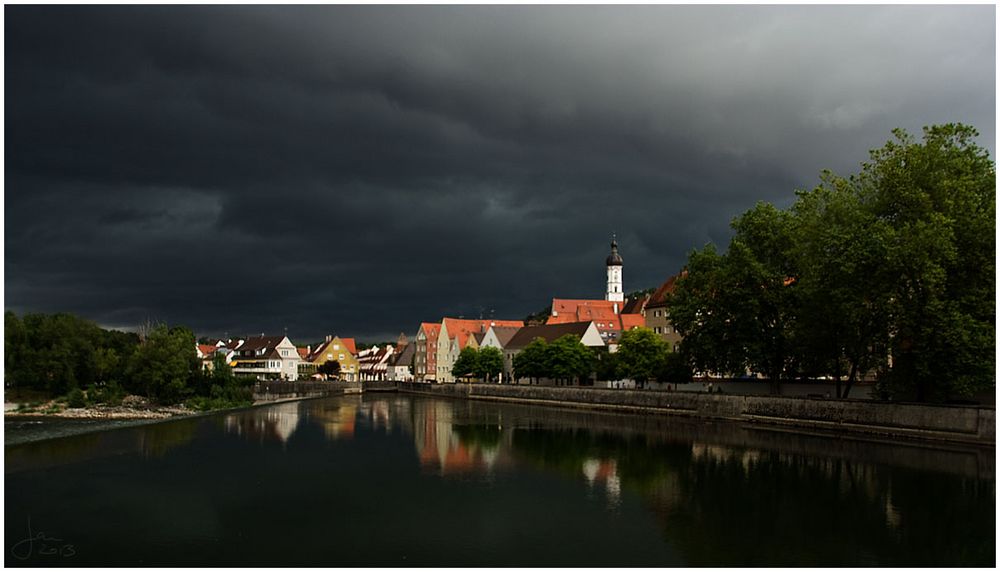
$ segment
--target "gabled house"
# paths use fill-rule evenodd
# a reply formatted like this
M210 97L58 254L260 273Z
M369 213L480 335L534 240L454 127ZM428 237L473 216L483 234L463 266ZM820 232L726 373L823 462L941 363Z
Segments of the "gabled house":
M416 343L409 343L402 346L397 345L397 349L390 358L387 367L386 379L390 381L401 381L408 382L413 381L415 376L412 368L416 351Z
M334 361L340 363L340 379L346 381L358 381L360 372L360 365L357 358L357 352L354 338L341 338L337 336L328 335L323 343L319 344L308 356L306 360L318 368L328 361Z
M441 323L438 339L438 352L436 360L436 378L439 383L454 383L455 381L452 371L453 366L461 350L467 347L478 347L474 333L484 334L492 326L521 327L524 322L512 320L473 320L450 318L444 318Z
M553 325L573 323L594 322L602 338L612 352L616 348L622 332L631 329L644 326L645 322L641 314L623 314L619 312L624 306L623 302L603 300L553 299L551 314L545 325Z
M515 326L491 326L484 335L479 345L481 349L488 347L492 347L500 350L503 355L508 344L517 332L523 328ZM500 374L500 384L510 379L506 371Z
M414 371L415 381L432 383L437 380L437 349L441 323L421 323L415 338Z
M519 329L510 339L505 346L503 351L505 376L509 379L514 379L513 364L514 358L536 338L541 338L550 343L566 335L573 335L579 337L582 344L587 347L600 348L606 345L602 336L594 322L569 322L558 324L550 324L539 326L527 326Z
M394 351L393 345L387 345L382 347L376 346L360 351L357 358L359 366L359 379L362 381L383 381L386 379L388 362Z
M232 357L233 373L237 375L249 375L261 380L268 379L275 379L293 381L298 380L298 367L300 360L296 346L285 336L262 336L248 338L236 347Z
M645 327L650 328L666 342L672 350L676 351L681 341L682 337L673 326L669 318L669 310L666 303L666 299L676 286L676 282L684 273L669 277L651 296L649 300L645 305L643 311Z

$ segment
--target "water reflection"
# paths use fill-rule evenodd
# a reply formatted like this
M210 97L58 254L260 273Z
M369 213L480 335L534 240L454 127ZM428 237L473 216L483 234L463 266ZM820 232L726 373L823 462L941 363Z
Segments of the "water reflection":
M411 407L412 423L399 423L411 431L420 465L441 475L536 469L583 481L591 491L603 491L608 508L617 509L625 495L635 495L657 517L665 541L679 548L688 562L706 565L844 565L977 563L992 566L995 549L995 484L991 450L946 450L888 443L873 443L767 432L736 425L660 419L651 424L640 416L620 416L505 405L415 399ZM831 457L804 451L836 453Z
M266 407L256 410L232 414L225 416L223 423L226 433L242 437L245 439L260 442L275 441L284 444L289 440L298 427L300 420L300 402L291 402Z
M995 550L995 452L991 449L917 446L793 434L730 423L714 423L663 416L625 415L484 402L373 394L278 404L244 411L7 447L5 456L8 479L9 520L37 510L58 489L64 502L84 507L74 513L53 502L46 519L85 539L89 529L66 516L79 513L81 523L107 496L130 521L145 523L145 530L180 530L181 543L204 542L203 558L213 558L221 535L228 538L233 563L246 553L276 563L329 564L322 549L299 561L301 543L271 534L275 522L324 546L324 538L351 538L340 547L358 546L357 564L372 564L369 554L425 555L423 564L579 564L760 566L965 565L993 566ZM566 535L557 543L538 542L556 533L544 515L549 513ZM90 543L110 542L117 529L93 530ZM382 540L367 545L365 538L377 529L393 539L389 549ZM267 552L268 542L279 542L285 549ZM176 527L196 513L198 522ZM77 483L93 494L78 496ZM150 509L149 499L165 499Z

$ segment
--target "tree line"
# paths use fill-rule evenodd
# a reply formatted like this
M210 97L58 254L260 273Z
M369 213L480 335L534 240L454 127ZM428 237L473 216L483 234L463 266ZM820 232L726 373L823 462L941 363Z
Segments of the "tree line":
M8 310L5 314L5 389L17 392L22 389L41 391L52 396L68 395L72 406L78 406L81 399L94 403L119 404L127 393L144 396L157 403L170 405L183 402L194 408L203 409L246 404L252 401L252 392L247 381L236 378L222 355L217 356L210 371L204 371L195 351L195 335L186 327L151 324L136 333L102 329L94 323L70 314L25 314L22 318Z
M979 134L970 126L950 124L924 128L921 141L899 129L885 146L872 152L859 173L845 178L825 171L817 188L797 192L794 204L785 210L762 202L733 220L734 234L724 254L710 244L691 253L669 301L670 319L683 338L680 350L696 370L737 375L752 371L766 376L775 387L785 379L826 376L836 380L838 397L848 397L853 385L865 374L874 376L881 396L940 401L995 386L995 166L987 152L972 141Z
M670 351L669 346L652 331L645 327L621 333L617 353L609 353L606 348L592 348L583 345L579 336L568 334L550 342L540 337L533 340L513 357L512 367L515 378L534 381L544 378L568 384L588 385L597 380L635 379L641 385L650 380L672 383L685 383L691 380L691 370L679 355ZM487 381L496 378L504 369L503 355L499 349L491 347L479 349L468 347L463 349L451 371L456 378L470 376Z

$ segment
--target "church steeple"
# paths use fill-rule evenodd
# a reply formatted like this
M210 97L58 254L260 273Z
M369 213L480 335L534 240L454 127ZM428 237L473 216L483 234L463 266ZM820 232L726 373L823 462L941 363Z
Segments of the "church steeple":
M611 244L611 254L606 258L607 274L607 287L606 300L610 301L621 302L625 301L622 286L622 273L623 261L618 251L618 246L614 233Z

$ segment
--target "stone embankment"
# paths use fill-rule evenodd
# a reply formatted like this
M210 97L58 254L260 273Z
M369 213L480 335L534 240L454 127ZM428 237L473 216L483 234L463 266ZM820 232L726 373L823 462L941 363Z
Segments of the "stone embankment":
M358 394L368 391L396 391L396 382L373 382L313 381L277 381L269 382L264 381L253 384L253 395L255 402L264 402L294 398L311 398L333 396L347 394Z
M478 384L435 384L401 383L401 391L435 396L507 401L576 407L602 410L643 412L739 421L820 430L830 430L995 446L995 408L880 402L865 400L839 400L770 396L709 394L634 390Z

